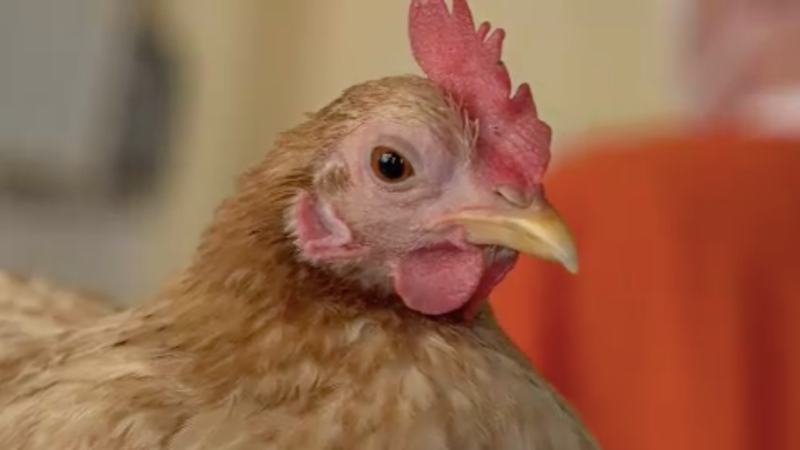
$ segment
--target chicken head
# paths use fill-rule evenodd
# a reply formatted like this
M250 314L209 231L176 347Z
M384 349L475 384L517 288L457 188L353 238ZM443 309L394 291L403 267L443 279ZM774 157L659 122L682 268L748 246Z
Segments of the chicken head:
M487 22L476 29L466 0L454 0L451 12L443 0L415 0L411 1L409 28L412 51L427 77L395 77L369 82L353 87L315 118L322 123L336 123L341 135L317 164L313 190L300 193L293 207L291 221L297 245L306 259L319 263L359 267L360 277L397 293L407 307L426 314L438 315L460 310L470 315L514 264L518 250L563 263L571 272L577 269L575 247L564 223L543 197L541 181L549 160L550 128L539 119L529 87L524 83L512 97L510 77L501 59L502 29L491 32Z
M316 164L313 187L298 194L289 218L301 255L312 262L359 269L359 279L371 281L375 286L395 291L407 307L425 314L438 315L460 310L469 315L511 268L519 250L562 262L569 270L575 270L575 251L565 226L544 198L540 183L533 182L520 187L518 181L526 176L525 154L499 155L510 160L495 162L509 167L507 176L500 171L486 173L485 159L479 155L478 138L481 129L443 89L425 78L409 76L383 79L356 85L314 119L324 123L348 117L348 128Z

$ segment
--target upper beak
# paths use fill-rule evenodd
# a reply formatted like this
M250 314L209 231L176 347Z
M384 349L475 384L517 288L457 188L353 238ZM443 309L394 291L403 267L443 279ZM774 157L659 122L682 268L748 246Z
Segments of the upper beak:
M495 245L510 248L546 260L558 262L571 273L577 273L578 269L577 253L572 236L560 215L550 204L543 200L531 207L523 209L504 208L500 210L467 210L455 213L447 218L446 222L462 226L466 231L466 237L469 242L478 245Z

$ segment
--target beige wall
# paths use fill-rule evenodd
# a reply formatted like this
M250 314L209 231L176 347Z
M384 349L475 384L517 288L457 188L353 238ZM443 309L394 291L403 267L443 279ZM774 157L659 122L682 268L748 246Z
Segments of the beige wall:
M153 230L157 243L149 265L154 278L179 264L192 249L216 202L231 189L234 176L245 163L266 151L276 132L300 120L302 112L316 109L335 97L345 87L368 78L416 71L405 40L407 0L225 0L157 0L164 31L183 54L186 85L180 123L175 136L176 158L165 191L160 217ZM590 128L640 121L667 113L675 106L669 70L670 49L663 37L664 21L659 17L664 3L657 0L471 0L476 17L489 19L507 30L506 59L515 81L531 81L541 115L556 129L556 153L563 138Z

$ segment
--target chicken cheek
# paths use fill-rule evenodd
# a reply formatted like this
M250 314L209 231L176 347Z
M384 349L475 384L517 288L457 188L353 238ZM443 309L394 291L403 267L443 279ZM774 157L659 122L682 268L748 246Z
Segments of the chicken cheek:
M306 257L318 261L342 259L359 257L365 254L365 249L353 242L351 231L344 222L340 219L331 205L320 201L307 192L301 192L296 199L293 212L293 225L296 238L296 243Z
M464 249L448 248L446 249L421 249L405 255L393 269L394 289L408 308L427 315L439 315L453 312L466 305L474 295L485 270L483 254L479 249Z

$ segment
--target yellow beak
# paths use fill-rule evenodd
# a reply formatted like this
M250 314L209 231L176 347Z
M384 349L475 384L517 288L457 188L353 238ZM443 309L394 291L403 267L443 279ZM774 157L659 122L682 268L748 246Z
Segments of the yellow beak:
M526 209L506 210L501 212L488 210L469 210L460 212L448 217L445 222L462 226L466 230L468 242L478 245L495 245L510 248L546 260L558 262L571 273L577 273L578 269L577 254L572 236L562 218L556 210L544 201L531 208Z

